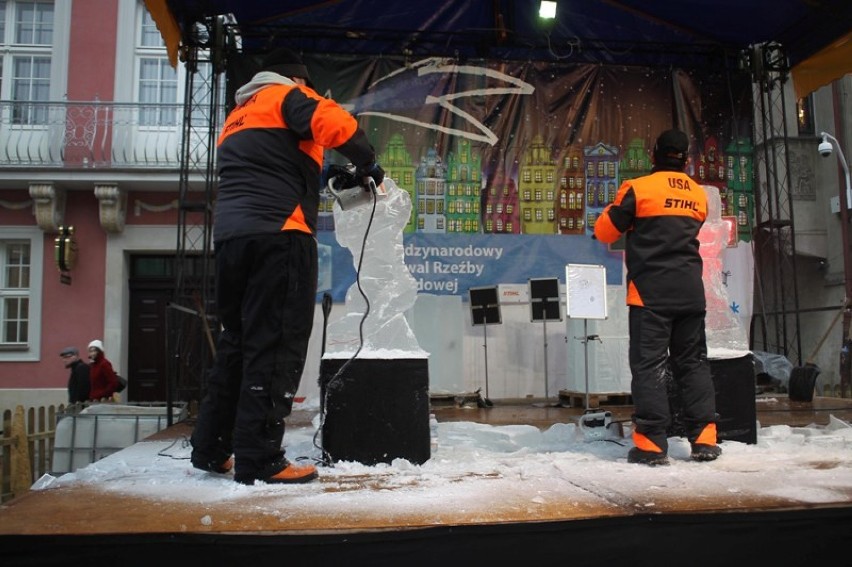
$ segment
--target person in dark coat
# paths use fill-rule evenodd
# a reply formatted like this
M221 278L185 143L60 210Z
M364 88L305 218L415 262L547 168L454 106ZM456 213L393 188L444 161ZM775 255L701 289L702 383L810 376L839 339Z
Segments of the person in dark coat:
M688 154L689 139L683 131L672 129L660 134L654 148L654 166L650 174L625 181L618 190L614 202L606 207L594 224L594 236L603 243L613 243L626 233L625 261L627 272L627 303L629 307L629 361L632 375L631 390L634 402L634 446L628 453L628 462L650 465L667 464L667 431L671 421L667 384L669 371L683 393L685 422L693 460L712 461L722 453L717 441L714 387L708 362L705 329L706 303L698 235L707 215L707 199L704 189L684 172Z
M98 401L104 400L109 402L118 388L119 381L110 361L105 357L102 340L97 339L90 342L88 346L88 354L91 362L90 371L90 376L91 388L89 396L91 400Z
M266 57L259 72L236 92L236 106L225 121L217 146L219 183L213 223L216 267L216 301L223 328L216 347L216 358L191 439L193 467L220 474L233 470L236 483L305 483L317 478L316 466L288 461L281 446L288 416L303 373L313 323L317 286L318 262L316 237L324 153L328 149L334 149L356 166L356 175L381 186L385 175L365 134L349 111L313 90L306 67L298 54L282 47Z
M66 368L70 370L67 386L68 392L68 400L70 404L87 402L89 400L90 386L90 371L89 367L79 356L79 350L75 347L67 347L60 352L60 355Z

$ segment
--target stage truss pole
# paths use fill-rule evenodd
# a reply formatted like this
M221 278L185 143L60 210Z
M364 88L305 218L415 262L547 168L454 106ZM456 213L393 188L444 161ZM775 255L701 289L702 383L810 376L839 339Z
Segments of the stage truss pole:
M548 361L547 352L548 344L547 339L546 322L547 318L545 316L543 319L543 334L544 332L543 340L544 362L544 369L545 391L545 399L549 399Z
M489 384L488 371L487 338L487 324L483 324L483 337L484 343L483 343L485 359L484 361L485 381L485 396L486 400L490 399L489 396Z

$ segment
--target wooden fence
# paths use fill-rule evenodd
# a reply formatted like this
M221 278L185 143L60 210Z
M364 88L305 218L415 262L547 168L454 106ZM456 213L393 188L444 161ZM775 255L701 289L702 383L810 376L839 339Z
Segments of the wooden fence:
M2 433L0 433L0 504L28 491L34 481L50 471L56 429L57 415L64 411L65 405L31 408L25 409L20 405L14 410L3 411L2 422Z

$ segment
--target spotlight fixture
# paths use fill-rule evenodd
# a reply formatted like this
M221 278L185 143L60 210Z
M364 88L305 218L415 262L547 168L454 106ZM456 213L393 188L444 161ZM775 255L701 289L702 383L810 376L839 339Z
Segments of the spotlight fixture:
M554 1L542 0L540 4L539 15L542 19L553 19L556 17L557 3L558 2Z

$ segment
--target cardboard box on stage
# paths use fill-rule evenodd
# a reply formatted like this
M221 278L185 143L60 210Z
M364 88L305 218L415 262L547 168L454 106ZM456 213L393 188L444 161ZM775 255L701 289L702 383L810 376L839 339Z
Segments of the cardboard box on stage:
M715 391L716 411L718 415L717 426L717 436L719 441L731 440L752 444L757 443L757 429L754 360L753 354L749 353L744 356L729 358L710 358L710 365ZM672 415L672 424L669 430L669 436L685 436L682 420L682 402L676 386L673 382L669 394L669 399Z
M391 359L355 358L338 377L337 373L350 359L322 358L320 370L321 407L325 414L321 427L322 445L333 461L353 461L365 464L390 463L398 457L416 464L422 464L431 458L429 420L428 359Z

